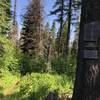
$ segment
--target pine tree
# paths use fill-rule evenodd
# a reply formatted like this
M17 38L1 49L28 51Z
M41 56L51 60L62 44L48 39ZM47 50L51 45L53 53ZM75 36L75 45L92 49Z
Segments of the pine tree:
M36 55L41 55L43 54L42 50L43 52L42 48L43 50L42 46L43 48L42 41L43 43L42 38L42 22L43 18L42 13L42 7L41 0L32 0L27 9L27 11L25 15L24 14L24 19L22 33L21 38L22 36L22 44L21 49L22 47L23 52L26 52L31 55L33 53Z
M10 21L11 17L10 8L10 3L11 5L10 0L0 0L0 34L9 34L10 32Z
M62 55L66 56L66 50L65 52L66 44L66 35L68 28L68 21L65 21L63 25L63 29L62 33L63 33L61 37L61 45L62 47L61 46Z
M49 22L47 22L44 28L44 33L43 31L44 34L43 35L44 43L43 41L44 45L44 57L47 63L48 55L48 51L47 53L48 49L48 39L50 32L50 27Z
M72 58L70 58L72 66L76 67L77 56L78 48L78 34L76 34L74 38L74 40L72 44L70 52L70 57ZM74 69L75 69L75 68L74 67Z
M44 40L44 58L45 58L45 66L44 66L44 72L50 72L51 71L51 61L54 56L54 52L56 52L54 50L55 49L55 37L54 37L54 33L53 34L51 30L54 28L52 27L52 29L50 30L50 26L49 26L49 23L47 22L46 26L45 26L45 29L44 29L44 35L43 36L44 36L44 39L43 40ZM55 32L53 31L53 32ZM54 26L55 26L55 25Z
M69 47L70 36L71 24L72 12L72 0L69 0L68 11L68 19L67 17L68 25L66 37L66 50L65 48L66 55L68 55Z
M81 15L79 14L81 7L80 9L81 5L81 1L79 0L69 0L68 4L67 7L68 5L67 14L67 22L68 22L66 36L66 45L65 49L66 57L68 55L70 42L70 37L71 29L71 25L74 24L74 27L77 27L77 23L79 25L77 22L77 17ZM77 15L74 14L75 12L76 14ZM75 23L75 21L76 21L76 22Z
M17 17L16 9L17 7L17 0L15 0L14 5L13 17L13 21L11 27L11 31L10 36L12 40L15 44L17 47L18 45L18 25L16 17Z
M57 21L61 24L60 25L59 31L57 36L58 38L58 46L59 44L58 49L58 54L62 51L60 50L61 46L61 38L63 26L63 24L66 12L66 9L65 2L66 4L65 0L56 0L54 7L53 5L54 11L51 11L51 15L55 14L55 16L56 14L58 18L55 20Z
M56 22L54 21L51 28L51 32L55 38L56 34Z

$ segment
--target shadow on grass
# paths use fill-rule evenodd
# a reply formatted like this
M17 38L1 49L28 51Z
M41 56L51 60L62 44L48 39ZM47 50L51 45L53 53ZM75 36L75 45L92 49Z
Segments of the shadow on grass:
M0 100L20 100L19 93L15 93L10 95L6 95L6 96L1 93L0 96Z
M47 86L43 86L39 88L36 92L32 92L28 98L30 100L45 100L46 95L47 97L48 91L48 87Z
M0 100L45 100L45 99L48 94L49 91L48 88L49 90L48 86L44 86L38 87L37 91L35 91L29 92L28 89L29 91L29 86L24 86L26 87L21 87L20 91L16 93L8 95L6 95L6 96L1 93L0 96Z
M50 91L50 87L46 85L42 86L44 85L37 87L36 91L33 87L31 91L30 90L29 84L28 84L24 86L22 86L20 87L20 91L9 95L6 95L6 96L1 93L0 94L0 100L59 100L57 99L49 99L53 97L54 98L58 98L58 95L56 90L54 90ZM59 99L62 100L68 100L66 99ZM1 91L3 89L1 88L0 88ZM66 97L65 95L64 97Z

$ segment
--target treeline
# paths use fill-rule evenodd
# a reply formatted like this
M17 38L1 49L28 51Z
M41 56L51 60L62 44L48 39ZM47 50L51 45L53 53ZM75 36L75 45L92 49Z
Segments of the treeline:
M56 15L57 17L58 18L54 20L52 27L51 28L49 24L48 21L46 25L43 24L44 19L43 21L43 1L41 0L32 0L29 5L23 18L23 27L21 33L21 48L22 52L26 55L26 60L29 60L27 64L27 65L23 65L24 72L26 72L30 70L30 73L33 69L33 72L35 69L39 71L39 68L38 68L40 65L40 71L43 72L51 72L66 73L67 68L72 68L70 67L75 66L76 62L77 44L78 35L75 35L75 39L72 45L70 47L70 40L71 26L73 23L76 28L79 25L77 21L79 16L74 14L74 13L79 11L80 9L80 1L71 0L67 1L68 0L57 0L54 5L54 11L52 11L51 10L50 15ZM56 29L56 23L59 23L60 26L57 33ZM35 65L36 61L37 63L37 64L41 62L41 64L39 65ZM28 66L28 68L29 70L27 70L27 66ZM78 27L76 30L78 31ZM24 61L23 64L25 63ZM29 64L32 63L31 65ZM35 64L34 62L35 60Z
M0 0L0 99L8 100L18 100L16 99L23 100L45 100L45 99L49 93L55 93L59 99L63 100L68 98L72 96L73 85L75 73L76 63L78 38L79 26L79 16L78 11L80 14L80 1L74 0L56 0L54 4L53 11L49 12L49 16L55 15L57 19L56 18L50 26L48 21L45 25L44 18L44 5L42 0L29 0L29 4L25 10L26 11L22 17L23 21L22 28L19 36L19 33L18 26L16 8L17 10L17 0L14 0L13 8L14 7L13 11L11 11L11 1L9 0ZM74 38L71 39L72 34L73 35L75 34ZM69 42L73 40L72 44ZM71 27L75 27L72 30ZM59 23L59 27L57 27L58 25Z
M28 6L24 15L23 16L23 24L21 32L19 38L18 31L18 26L16 10L16 6L17 0L15 0L14 5L14 10L11 12L10 10L11 4L10 0L1 0L0 3L0 19L1 17L0 24L0 34L3 35L11 40L15 46L16 55L17 54L18 53L19 57L15 56L18 58L19 66L17 66L22 75L25 75L26 73L37 72L43 72L56 73L54 72L61 74L61 73L65 73L69 75L71 74L74 75L76 63L77 45L78 35L76 34L75 37L74 41L70 46L71 27L73 24L75 28L76 27L75 33L77 33L78 33L78 29L79 23L78 24L79 18L78 20L79 15L75 15L75 13L80 11L80 1L74 0L59 0L55 1L54 7L53 5L54 10L49 13L49 17L50 16L54 15L58 17L56 18L52 24L52 26L51 28L48 21L47 24L44 24L44 20L43 15L44 15L43 2L42 0L31 0ZM58 32L56 24L59 24L60 28L59 26Z

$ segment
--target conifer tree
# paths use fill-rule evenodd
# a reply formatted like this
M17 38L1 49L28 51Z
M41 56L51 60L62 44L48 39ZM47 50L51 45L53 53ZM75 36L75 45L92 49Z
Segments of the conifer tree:
M68 26L66 36L66 48L65 49L66 55L68 55L69 47L70 36L71 24L72 12L72 0L69 0L68 9L68 16L67 20L68 22Z
M57 15L57 17L56 22L57 20L60 24L60 26L59 31L57 35L58 41L57 40L58 44L58 54L62 51L60 50L61 46L61 38L63 26L65 16L66 12L66 8L65 4L66 4L65 0L56 0L54 7L53 5L54 11L49 12L52 14L50 15L55 15L53 14Z
M56 22L54 21L51 28L51 32L55 38L56 34Z
M13 18L12 24L11 27L12 25L11 30L10 36L12 40L15 44L17 47L18 45L18 25L16 17L17 17L16 9L17 7L17 0L14 1L14 5Z
M45 62L44 71L46 72L50 72L51 70L51 61L54 56L54 54L55 50L54 52L55 46L55 36L54 38L55 31L52 31L52 30L55 26L55 23L53 28L52 26L51 30L48 22L47 23L44 30L44 36L43 34L44 38L43 41L44 39L44 54ZM55 29L54 28L54 30L55 30ZM54 32L54 33L53 34L53 32Z
M41 55L43 54L42 50L43 52L42 48L43 50L42 39L42 32L43 34L42 29L42 19L43 21L42 10L43 10L42 7L41 0L32 0L29 5L27 9L25 16L24 14L24 19L22 32L21 36L22 38L22 43L21 47L24 53L25 52L26 52L31 55L32 53L36 55Z
M10 32L10 21L11 17L10 8L10 3L11 5L10 0L0 0L0 34L9 34Z

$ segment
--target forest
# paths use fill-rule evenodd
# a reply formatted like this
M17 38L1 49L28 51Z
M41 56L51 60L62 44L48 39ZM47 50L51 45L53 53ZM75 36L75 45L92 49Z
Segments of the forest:
M20 16L20 20L18 18L18 12L19 4L24 4L26 0L0 0L0 100L100 100L100 66L99 68L100 62L100 39L99 35L100 31L100 0L41 0L27 0L27 6L25 6L23 12ZM45 8L49 5L51 9L49 11ZM53 5L49 4L46 6L45 2L52 3ZM50 17L52 19L46 19ZM20 21L21 19L21 23L19 25Z

